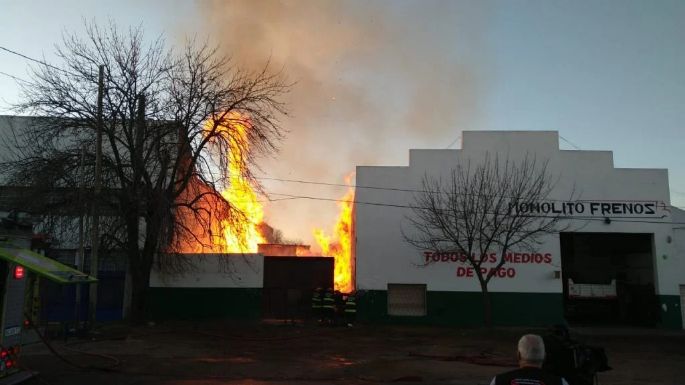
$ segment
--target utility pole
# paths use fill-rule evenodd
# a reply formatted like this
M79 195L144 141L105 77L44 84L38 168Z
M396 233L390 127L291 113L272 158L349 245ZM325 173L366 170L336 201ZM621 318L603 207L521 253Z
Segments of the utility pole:
M138 186L143 170L142 163L144 139L145 135L145 120L146 98L142 93L138 95L138 107L136 113L135 142L134 174L133 183L133 187L137 194L138 192Z
M85 243L85 226L84 222L86 213L84 202L85 190L84 171L85 167L86 145L84 144L81 151L81 156L79 168L79 180L78 201L80 206L79 213L79 246L76 258L76 269L84 273L85 269L84 263L85 259L84 245ZM75 323L75 330L79 331L80 315L81 293L83 284L76 284L76 295L74 315Z
M145 118L146 106L146 96L142 93L137 95L137 106L134 130L134 148L132 152L133 176L131 186L132 196L134 197L135 207L129 207L137 222L135 227L137 232L140 232L140 218L141 212L139 202L143 199L150 199L149 197L143 198L140 195L141 192L140 187L142 177L145 170L143 160L146 124ZM125 283L124 303L125 315L126 317L130 316L131 310L133 286L132 288L134 274L139 273L131 270L140 264L132 264L129 259ZM135 252L140 253L140 245L136 242L138 250ZM139 253L137 258L140 258Z
M96 137L96 150L95 155L96 161L95 165L92 213L92 239L90 269L90 275L97 278L98 272L99 234L99 218L98 205L100 196L101 184L102 152L103 111L104 85L104 65L99 65L97 108ZM97 291L98 287L97 283L91 283L89 289L89 322L90 328L93 328L96 320L97 300Z

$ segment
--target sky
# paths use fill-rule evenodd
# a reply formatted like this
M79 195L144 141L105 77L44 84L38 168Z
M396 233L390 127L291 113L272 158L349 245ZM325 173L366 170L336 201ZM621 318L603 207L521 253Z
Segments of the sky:
M0 1L0 46L52 62L54 47L63 31L81 33L84 19L101 23L111 20L122 26L142 25L150 38L165 34L168 44L181 46L188 36L208 40L245 69L260 69L270 60L271 68L280 69L296 84L286 99L291 113L281 121L289 133L277 155L262 160L260 176L341 184L356 165L407 165L409 148L459 148L461 130L558 130L562 138L561 149L612 150L617 168L669 168L672 205L685 207L685 137L681 126L685 118L685 2L660 0L536 1L261 1L129 1L107 2L73 1ZM338 209L334 202L307 200L277 200L266 205L267 220L291 239L310 243L313 226L330 232ZM336 198L345 194L345 188L264 180L266 192ZM26 79L28 61L0 50L0 72ZM0 113L6 113L19 96L15 80L0 73Z

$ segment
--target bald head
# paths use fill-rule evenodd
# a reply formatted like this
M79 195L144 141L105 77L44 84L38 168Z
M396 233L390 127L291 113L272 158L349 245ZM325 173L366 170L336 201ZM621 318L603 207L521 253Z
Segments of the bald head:
M540 336L532 334L528 334L521 337L518 343L518 353L520 364L523 364L535 366L541 366L545 358L545 349L543 340Z

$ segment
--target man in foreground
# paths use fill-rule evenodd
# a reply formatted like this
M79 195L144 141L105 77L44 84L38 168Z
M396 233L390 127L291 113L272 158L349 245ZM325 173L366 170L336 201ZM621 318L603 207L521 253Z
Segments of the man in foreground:
M529 334L521 337L518 343L518 350L517 355L519 362L519 369L513 370L496 376L491 380L491 385L568 385L566 380L551 373L544 371L542 367L545 357L545 349L543 339L537 335Z

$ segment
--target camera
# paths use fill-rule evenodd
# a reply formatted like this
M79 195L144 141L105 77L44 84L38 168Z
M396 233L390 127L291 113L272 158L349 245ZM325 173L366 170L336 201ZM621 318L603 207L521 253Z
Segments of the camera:
M566 379L569 385L592 385L597 383L597 373L612 370L608 363L608 358L603 348L586 345L572 339L568 330L564 325L555 325L549 334L543 337L546 353L546 358L543 368L548 371Z

